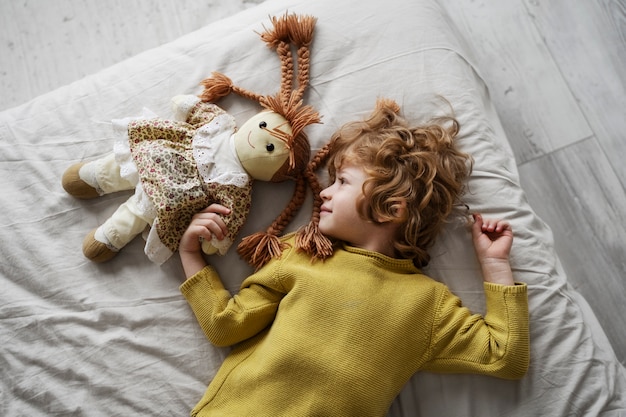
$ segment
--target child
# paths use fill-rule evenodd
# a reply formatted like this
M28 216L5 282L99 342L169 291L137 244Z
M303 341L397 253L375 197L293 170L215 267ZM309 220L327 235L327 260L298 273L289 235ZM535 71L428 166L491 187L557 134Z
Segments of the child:
M484 317L470 313L446 287L422 274L418 268L428 264L428 250L450 213L457 207L469 169L469 157L456 149L452 141L459 127L453 119L449 130L437 124L411 128L398 114L397 104L382 99L369 119L348 124L332 137L329 148L329 172L332 184L320 193L322 201L318 229L334 241L333 254L324 260L315 260L298 248L293 234L283 239L290 247L244 281L238 294L231 298L214 269L207 265L201 253L199 240L224 237L227 231L221 216L228 216L228 209L214 204L195 216L182 239L179 250L187 280L181 287L208 339L216 345L234 347L191 415L268 416L384 416L395 396L414 373L421 370L444 372L474 372L512 379L521 378L528 368L529 352L527 286L514 283L508 259L513 237L511 228L506 221L488 221L475 214L472 229L473 244L484 275L487 313Z

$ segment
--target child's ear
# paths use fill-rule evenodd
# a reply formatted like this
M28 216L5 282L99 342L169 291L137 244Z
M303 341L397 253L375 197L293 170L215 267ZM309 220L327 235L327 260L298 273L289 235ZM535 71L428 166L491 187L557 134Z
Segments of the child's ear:
M406 220L407 218L408 213L407 208L407 203L405 199L402 199L402 200L392 205L391 210L392 208L392 214L394 217L396 222L402 222Z
M379 216L376 220L380 223L390 222L395 223L399 223L404 222L407 218L407 204L405 199L398 199L395 203L391 205L389 212L386 216Z

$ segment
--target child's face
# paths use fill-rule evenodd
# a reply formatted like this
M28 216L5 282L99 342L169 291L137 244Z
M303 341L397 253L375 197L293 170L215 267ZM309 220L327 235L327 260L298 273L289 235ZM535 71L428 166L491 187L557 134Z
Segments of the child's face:
M372 246L377 230L377 225L360 217L357 208L357 202L363 195L363 184L368 177L362 168L353 165L345 164L336 171L335 182L320 193L323 203L321 209L319 226L321 232L330 237L345 241L354 246L366 249L379 251L377 247Z

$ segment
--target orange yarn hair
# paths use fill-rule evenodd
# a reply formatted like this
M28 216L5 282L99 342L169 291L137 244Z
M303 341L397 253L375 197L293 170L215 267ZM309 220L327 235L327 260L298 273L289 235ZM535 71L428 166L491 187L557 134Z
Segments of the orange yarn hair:
M303 130L307 126L314 123L320 123L319 113L310 106L303 103L304 93L309 84L310 50L316 19L311 16L301 16L287 13L283 16L272 18L272 27L259 35L269 48L276 50L281 63L281 83L279 92L274 95L262 95L237 86L225 75L214 71L211 77L202 81L205 90L199 96L203 102L215 102L221 98L233 93L257 102L266 109L282 115L291 125L292 134L278 129L268 132L285 143L290 152L287 160L270 181L277 183L292 178L296 183L295 191L288 205L265 232L259 232L244 238L238 246L238 251L241 257L257 269L273 258L280 256L285 246L279 237L304 203L308 184L318 184L308 167L310 156L310 145L307 137ZM292 45L294 48L297 61L297 76L295 71ZM313 240L319 233L310 234Z

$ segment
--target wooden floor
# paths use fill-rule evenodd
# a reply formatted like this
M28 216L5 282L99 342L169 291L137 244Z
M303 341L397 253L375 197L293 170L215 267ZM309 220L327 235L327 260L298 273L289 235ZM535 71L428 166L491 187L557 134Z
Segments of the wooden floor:
M441 0L474 51L475 61L491 90L491 94L516 155L522 181L532 206L553 229L559 254L570 281L588 300L603 326L621 362L626 363L626 131L626 0ZM137 0L130 2L123 0L36 0L25 2L3 0L0 4L0 110L16 105L150 48L168 41L261 0Z
M474 50L477 64L490 89L492 97L515 153L523 186L534 209L553 228L558 252L570 282L589 302L605 330L621 362L626 363L626 10L626 0L443 0L447 10Z

